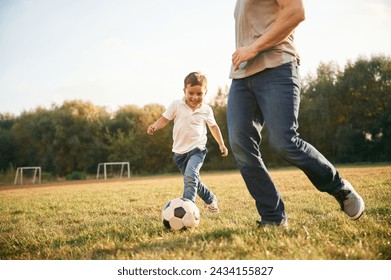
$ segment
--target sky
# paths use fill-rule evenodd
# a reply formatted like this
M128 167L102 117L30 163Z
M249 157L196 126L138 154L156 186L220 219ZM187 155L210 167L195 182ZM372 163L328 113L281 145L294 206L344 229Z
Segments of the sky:
M229 73L231 56L234 51L234 23L233 12L236 0L172 0L168 1L152 0L0 0L0 114L10 113L16 115L41 107L50 108L52 104L60 105L66 100L80 100L89 101L98 106L103 106L113 112L128 104L143 106L150 103L156 103L167 106L174 100L183 97L183 79L191 71L201 71L209 78L207 101L214 97L220 87L230 86ZM306 20L300 24L295 33L296 44L301 57L301 75L314 74L320 62L335 62L343 67L347 61L354 61L360 56L370 57L379 54L391 55L391 0L329 0L325 1L305 0Z

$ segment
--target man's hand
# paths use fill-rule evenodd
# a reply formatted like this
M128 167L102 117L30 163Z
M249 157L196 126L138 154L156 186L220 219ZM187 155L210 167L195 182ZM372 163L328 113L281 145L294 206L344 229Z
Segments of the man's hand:
M238 48L233 54L232 56L232 60L234 71L238 70L239 69L241 64L248 61L256 56L258 53L252 45L250 45L250 46Z

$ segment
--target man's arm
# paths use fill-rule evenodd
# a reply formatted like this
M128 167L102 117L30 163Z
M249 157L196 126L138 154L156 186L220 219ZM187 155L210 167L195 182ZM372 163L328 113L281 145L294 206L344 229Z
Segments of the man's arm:
M294 30L305 18L305 12L302 0L276 0L279 6L279 10L277 18L269 30L250 45L242 47L237 49L232 56L232 61L235 71L239 69L240 64L253 58L259 53L272 47L278 44L291 34Z

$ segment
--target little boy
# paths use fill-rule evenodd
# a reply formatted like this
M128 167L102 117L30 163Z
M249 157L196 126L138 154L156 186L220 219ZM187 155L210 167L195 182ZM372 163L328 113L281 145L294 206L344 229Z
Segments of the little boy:
M206 156L207 152L206 144L207 140L207 124L219 146L222 156L228 156L228 151L223 140L220 129L215 120L211 107L203 102L207 91L207 80L205 76L198 72L192 72L185 77L184 82L184 98L173 102L156 122L148 127L147 133L153 135L155 131L163 128L172 120L174 120L173 135L173 146L174 160L184 177L184 190L183 197L195 202L197 193L205 203L210 212L218 212L219 210L216 197L213 193L201 180L199 172Z

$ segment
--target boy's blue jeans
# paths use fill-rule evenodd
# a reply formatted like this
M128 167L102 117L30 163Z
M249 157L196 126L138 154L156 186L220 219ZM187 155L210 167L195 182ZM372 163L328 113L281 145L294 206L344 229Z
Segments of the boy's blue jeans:
M174 154L174 161L177 165L184 177L184 190L183 197L195 202L196 198L197 193L203 201L207 204L212 203L214 195L201 180L200 175L200 170L202 166L207 153L207 149L203 150L196 148L185 154Z
M320 192L334 193L342 187L343 183L338 173L332 164L310 144L302 140L297 132L300 97L300 84L298 72L298 66L296 62L291 62L274 68L270 68L246 78L233 80L228 97L227 118L230 145L242 176L250 193L255 200L257 209L264 222L278 222L287 218L285 213L284 204L280 194L273 182L264 163L260 152L261 136L261 131L264 126L268 134L269 143L274 151L289 163L301 169Z

